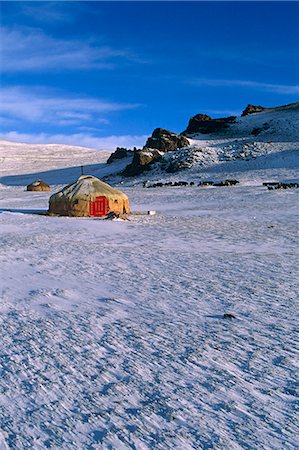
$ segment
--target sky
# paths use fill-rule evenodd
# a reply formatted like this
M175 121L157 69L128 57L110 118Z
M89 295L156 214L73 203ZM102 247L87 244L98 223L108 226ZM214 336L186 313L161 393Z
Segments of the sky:
M142 147L148 137L157 126L176 132L184 131L191 117L200 112L215 117L240 114L248 103L271 107L299 101L299 2L225 2L171 2L161 2L33 1L29 2L1 1L0 6L1 29L0 36L0 113L1 121L0 138L17 142L70 144L100 149L113 149L117 146Z

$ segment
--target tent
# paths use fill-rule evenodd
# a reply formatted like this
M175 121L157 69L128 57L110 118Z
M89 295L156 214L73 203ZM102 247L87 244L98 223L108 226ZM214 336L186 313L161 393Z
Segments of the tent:
M27 191L49 191L51 190L49 185L41 180L37 180L27 186Z
M111 213L125 214L130 212L128 197L120 191L115 189L93 176L82 176L74 183L65 187L60 191L52 195L49 200L49 214L53 214L66 216L89 217L104 217Z

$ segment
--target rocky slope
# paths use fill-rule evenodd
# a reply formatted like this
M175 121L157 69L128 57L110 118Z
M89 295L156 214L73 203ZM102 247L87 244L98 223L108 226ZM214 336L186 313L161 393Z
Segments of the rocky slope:
M148 140L143 150L135 152L133 160L125 170L124 175L134 177L138 176L146 170L149 178L171 174L189 169L189 176L197 170L214 167L228 162L247 161L255 160L268 155L278 154L289 151L294 152L293 158L298 158L299 146L299 102L275 108L266 108L258 106L248 105L243 112L241 117L232 117L214 119L204 114L198 114L190 119L187 128L180 136L189 142L181 141L177 149L170 147L166 150L159 140L154 137L156 130ZM174 140L178 141L178 135L168 132ZM260 163L265 166L266 162L261 158Z

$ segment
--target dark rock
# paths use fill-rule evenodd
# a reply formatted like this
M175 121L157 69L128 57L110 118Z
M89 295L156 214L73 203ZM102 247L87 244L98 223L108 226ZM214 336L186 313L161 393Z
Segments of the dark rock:
M230 124L234 123L236 120L236 116L229 116L231 117L213 119L205 114L197 114L196 116L192 117L189 121L187 128L182 134L187 134L201 133L205 134L219 132L224 130L228 128Z
M269 187L267 186L274 186L272 187L279 185L280 183L281 182L276 182L277 181L273 182L263 182L263 186Z
M263 132L264 131L268 130L270 127L268 123L265 123L261 126L263 127L259 127L253 128L253 129L251 133L252 135L256 136Z
M215 183L212 181L203 181L199 182L198 186L211 186Z
M189 183L184 181L176 181L178 182L174 182L173 185L174 186L188 186Z
M171 182L166 182L165 183L159 182L151 184L146 184L143 186L149 188L162 187L179 187L184 186L182 187L189 186L194 186L194 182L181 181L177 181Z
M115 151L109 157L107 161L107 164L110 164L116 161L117 160L122 159L127 157L133 153L132 150L128 150L127 148L117 147Z
M269 184L262 183L268 187L268 190L279 189L280 189L299 188L299 183L284 183L278 182L280 183L267 183Z
M170 131L166 130L162 128L156 128L153 132L151 137L148 139L144 148L156 149L160 150L164 152L173 151L177 150L183 147L189 146L189 141L184 136L178 135Z
M214 183L213 182L213 186L231 186L235 185L239 183L239 181L232 179L227 179L225 180L220 182Z
M248 104L246 108L244 110L241 115L242 117L255 113L262 112L267 109L261 106L257 106L250 104Z
M127 165L122 174L127 177L136 176L151 168L150 166L155 162L159 161L162 157L164 153L156 149L145 148L141 150L136 150L134 153L133 160L131 164Z
M223 316L224 319L232 319L236 318L236 316L230 313L225 313Z
M225 185L227 186L231 186L235 185L239 183L239 181L234 179L226 179L225 181Z

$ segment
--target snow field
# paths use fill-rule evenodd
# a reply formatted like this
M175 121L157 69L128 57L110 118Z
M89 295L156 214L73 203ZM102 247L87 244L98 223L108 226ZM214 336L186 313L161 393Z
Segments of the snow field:
M131 222L109 222L85 219L55 218L26 214L32 209L47 209L48 193L28 193L17 187L3 188L0 192L2 211L0 218L2 232L1 273L2 287L0 341L1 362L0 409L3 448L126 449L297 449L296 386L298 335L296 327L298 280L297 230L298 190L270 191L263 187L237 186L232 188L126 189L134 210L157 210L157 216L132 216ZM225 312L232 312L237 319L223 320Z

